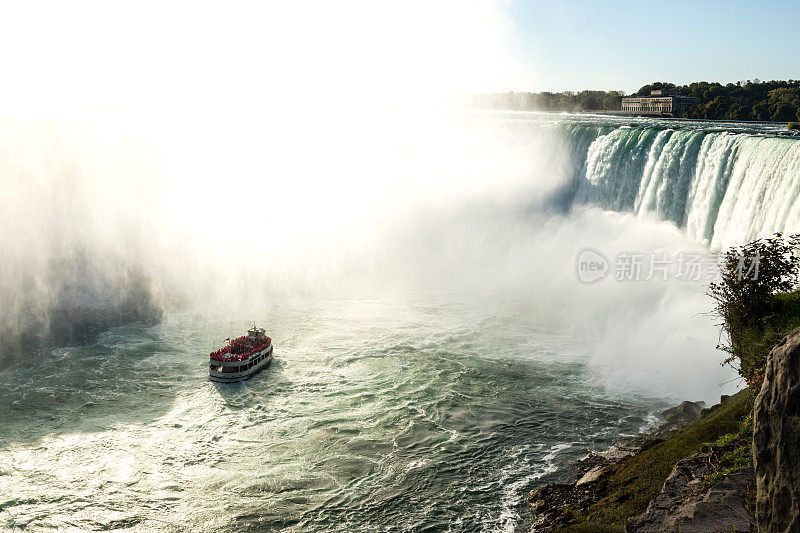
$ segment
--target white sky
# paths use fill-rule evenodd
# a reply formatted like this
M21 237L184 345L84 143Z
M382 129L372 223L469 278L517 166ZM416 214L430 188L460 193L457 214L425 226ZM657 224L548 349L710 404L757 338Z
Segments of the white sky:
M6 113L82 113L88 110L126 112L192 110L199 106L226 113L231 109L251 110L279 99L296 105L363 104L365 97L378 101L409 93L424 94L480 90L507 78L509 21L495 3L482 1L410 2L319 2L30 2L4 3L0 9L0 76L0 110Z

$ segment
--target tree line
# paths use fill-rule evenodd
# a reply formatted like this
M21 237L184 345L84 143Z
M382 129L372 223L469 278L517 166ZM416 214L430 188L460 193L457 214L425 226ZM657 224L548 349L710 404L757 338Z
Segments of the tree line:
M488 109L499 109L521 111L593 111L615 111L621 108L622 97L626 94L621 91L609 91L585 90L578 92L569 91L561 92L512 92L474 95L471 100L472 107Z
M649 96L652 89L664 89L699 98L701 103L687 110L686 117L697 119L788 122L800 120L800 80L774 81L761 81L757 79L723 85L715 82L696 82L681 86L665 82L656 82L643 86L631 96ZM624 92L620 91L568 91L560 93L542 92L516 92L476 95L472 102L473 106L481 108L519 110L564 111L619 111Z
M701 119L725 119L730 120L786 122L800 120L800 80L791 80L785 81L767 81L751 80L723 85L719 83L697 82L681 86L662 82L643 86L635 95L650 95L651 89L666 89L679 90L681 94L700 98L701 104L687 110L687 117Z

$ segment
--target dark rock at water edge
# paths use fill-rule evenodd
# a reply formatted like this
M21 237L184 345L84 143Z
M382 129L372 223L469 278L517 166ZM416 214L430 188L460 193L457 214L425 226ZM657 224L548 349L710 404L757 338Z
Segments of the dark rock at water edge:
M757 489L756 515L760 531L779 532L800 532L800 329L796 329L771 351L768 357L763 386L755 401L753 449Z
M661 425L652 432L623 439L610 449L597 453L592 453L575 464L576 482L571 484L556 483L543 486L533 490L528 497L528 503L536 515L535 531L554 531L569 522L569 511L564 512L566 508L577 509L586 509L603 497L597 483L612 465L643 450L659 443L665 438L689 424L698 420L703 412L704 402L694 402L686 401L675 407L665 410L662 414L665 420Z
M695 421L700 418L702 411L705 406L705 402L698 402L684 401L679 405L663 411L662 414L669 425L676 426L684 425Z

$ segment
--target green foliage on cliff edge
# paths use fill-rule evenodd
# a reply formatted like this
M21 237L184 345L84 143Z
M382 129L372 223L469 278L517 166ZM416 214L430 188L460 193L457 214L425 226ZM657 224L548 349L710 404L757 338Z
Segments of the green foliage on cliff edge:
M800 283L800 235L784 237L779 233L770 238L757 240L743 246L732 248L723 255L720 282L710 284L708 293L715 302L715 314L722 319L722 333L718 347L728 355L724 362L733 366L755 392L760 389L769 352L783 337L800 325L800 294L797 290Z
M597 482L602 499L587 509L573 512L572 516L574 523L560 530L573 533L584 532L623 531L625 520L643 513L652 499L661 489L664 482L678 461L700 451L705 444L716 441L725 435L739 432L742 423L751 412L753 396L746 388L710 410L698 421L686 427L670 438L656 443L610 467L608 472Z

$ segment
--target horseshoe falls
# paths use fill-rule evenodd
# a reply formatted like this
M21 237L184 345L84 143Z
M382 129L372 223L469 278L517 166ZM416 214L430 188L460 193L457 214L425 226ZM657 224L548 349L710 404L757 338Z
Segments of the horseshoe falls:
M689 123L689 128L667 128L650 125L609 128L600 126L572 125L564 127L565 134L579 151L583 152L587 136L594 138L582 159L574 202L596 205L609 210L633 212L639 217L656 216L684 228L689 236L716 249L739 244L777 232L788 233L800 231L800 139L768 135L760 131L718 131L715 124L711 132L696 123Z
M350 107L339 115L289 114L274 120L203 117L195 126L156 123L151 146L140 142L138 130L122 136L119 124L66 126L49 122L0 120L0 177L5 203L0 218L0 387L0 529L62 530L355 532L394 531L512 532L530 530L532 516L524 500L531 489L543 483L570 480L573 461L651 427L662 410L684 400L713 402L737 389L734 372L722 366L704 280L644 279L622 283L609 274L591 285L578 279L575 260L587 249L611 259L621 252L676 254L720 249L777 231L800 232L800 141L777 126L635 119L566 114L469 112L438 119L425 111L377 125ZM274 363L243 384L211 384L208 353L250 328L255 320L274 341Z

